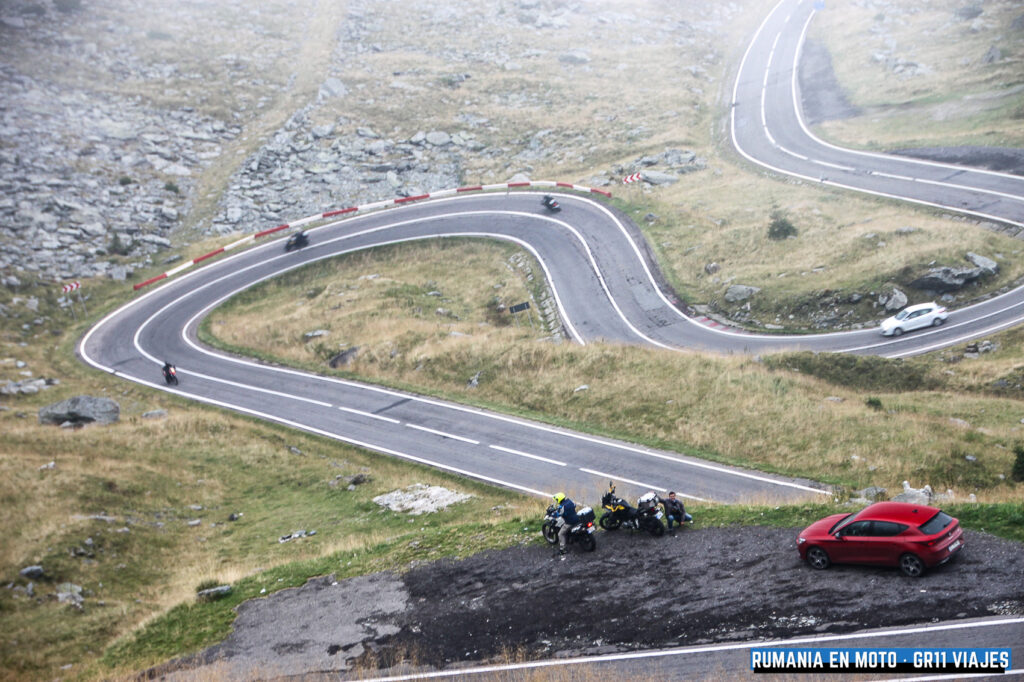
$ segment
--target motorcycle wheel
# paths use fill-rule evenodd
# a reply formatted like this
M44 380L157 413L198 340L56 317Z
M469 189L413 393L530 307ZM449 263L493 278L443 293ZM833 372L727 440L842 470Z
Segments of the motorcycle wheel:
M541 529L544 539L550 544L556 544L558 540L558 531L551 523L544 523Z
M588 533L584 533L579 539L579 543L581 544L583 550L587 552L593 552L596 548L596 542L592 534Z
M600 517L599 524L602 529L610 531L619 529L622 523L621 520L609 513L605 513Z
M665 533L665 527L659 519L651 519L648 523L647 530L653 537L662 537Z

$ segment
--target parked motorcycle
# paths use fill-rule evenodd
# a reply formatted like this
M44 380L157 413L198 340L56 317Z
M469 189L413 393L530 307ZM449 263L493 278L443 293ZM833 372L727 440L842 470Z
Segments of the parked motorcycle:
M549 195L545 195L542 200L542 205L549 211L553 213L558 213L561 209L559 204L553 197Z
M592 508L588 506L576 511L580 521L570 529L567 539L567 544L579 543L584 551L590 552L596 550L596 542L594 536L594 524L595 514ZM541 528L544 539L550 544L557 544L559 530L565 522L563 518L557 515L558 505L552 505L547 508L545 518Z
M178 385L179 381L176 372L176 367L168 363L167 362L162 369L164 378L167 385Z
M288 252L302 248L308 245L309 241L307 236L303 230L290 236L285 245L285 251Z
M659 537L665 534L665 526L662 520L664 513L659 505L661 501L657 494L652 491L640 497L638 501L637 512L638 524L641 529L646 529L652 536Z
M644 530L657 538L665 534L665 527L661 519L664 515L659 506L657 495L653 492L645 494L639 501L637 509L633 507L624 499L615 495L615 485L610 482L609 489L602 498L602 506L606 511L601 517L599 523L602 528L609 531L624 528L632 530Z

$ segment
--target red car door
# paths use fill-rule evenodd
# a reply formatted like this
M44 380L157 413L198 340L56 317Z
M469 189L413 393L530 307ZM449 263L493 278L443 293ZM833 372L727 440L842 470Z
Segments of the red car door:
M877 541L869 535L872 521L858 521L848 525L839 531L836 541L832 543L829 553L834 563L871 563L878 552Z
M887 521L876 521L872 521L871 535L875 541L875 551L877 564L898 565L899 556L906 550L906 540L899 535L907 529L908 525Z

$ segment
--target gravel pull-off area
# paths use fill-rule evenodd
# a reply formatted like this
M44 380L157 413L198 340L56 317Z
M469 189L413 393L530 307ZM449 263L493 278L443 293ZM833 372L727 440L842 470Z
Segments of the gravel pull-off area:
M955 560L916 579L904 578L896 569L838 566L819 573L799 561L795 548L796 529L749 527L684 531L658 539L626 532L598 533L598 551L587 555L573 548L566 561L558 561L550 547L534 545L484 553L459 561L442 561L418 566L403 574L377 574L337 582L328 577L242 605L230 638L192 659L171 664L179 671L157 678L202 679L215 669L218 678L246 679L319 674L400 666L428 670L513 656L525 658L584 655L715 642L764 639L1006 614L1024 614L1024 546L985 534L966 532L966 548ZM199 666L193 673L180 669Z

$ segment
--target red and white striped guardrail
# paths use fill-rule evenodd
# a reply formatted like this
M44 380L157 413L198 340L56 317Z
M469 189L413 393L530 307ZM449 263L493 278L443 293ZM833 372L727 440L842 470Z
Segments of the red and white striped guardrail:
M77 289L81 288L81 283L76 281L62 286L63 293L68 293Z
M291 228L297 227L323 219L359 212L364 212L412 202L470 192L520 188L525 187L558 187L599 194L611 198L611 192L564 182L546 181L524 181L462 187L414 196L403 197L371 203L362 206L350 207L309 216L288 224L284 224L246 236L225 246L193 259L157 276L136 284L132 287L137 290L164 279L169 278L198 263L257 239Z

